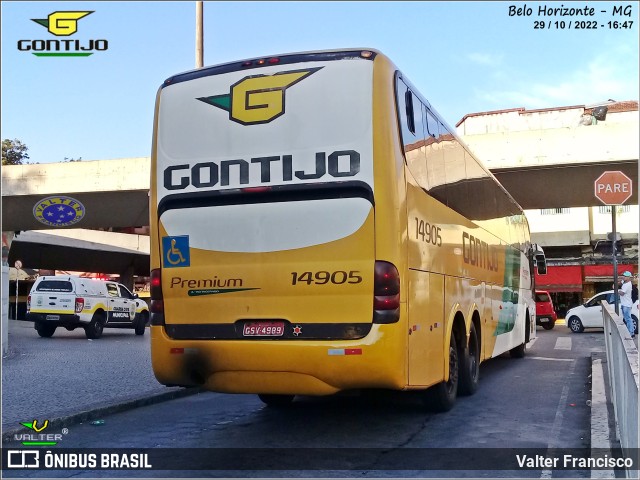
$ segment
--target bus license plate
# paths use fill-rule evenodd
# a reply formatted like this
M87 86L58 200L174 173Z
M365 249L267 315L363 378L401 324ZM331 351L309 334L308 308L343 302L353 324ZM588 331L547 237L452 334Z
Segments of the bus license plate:
M284 322L253 322L244 324L243 329L243 336L282 336L284 333Z
M46 320L55 321L56 321L60 319L60 316L58 315L46 315Z

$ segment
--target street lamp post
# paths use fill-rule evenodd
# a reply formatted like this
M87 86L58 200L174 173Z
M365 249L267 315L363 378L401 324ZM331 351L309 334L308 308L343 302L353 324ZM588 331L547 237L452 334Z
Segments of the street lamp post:
M203 1L196 1L196 40L195 51L196 55L195 64L196 68L200 68L203 67Z

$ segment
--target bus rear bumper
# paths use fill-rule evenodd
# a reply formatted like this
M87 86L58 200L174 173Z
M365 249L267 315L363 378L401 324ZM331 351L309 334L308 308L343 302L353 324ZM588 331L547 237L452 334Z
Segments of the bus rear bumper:
M151 326L151 351L154 374L161 384L176 386L200 386L212 391L230 393L318 395L330 395L342 390L373 388L401 390L407 387L407 376L404 359L401 331L398 324L376 325L367 337L356 341L317 342L234 340L173 340L167 336L162 326Z

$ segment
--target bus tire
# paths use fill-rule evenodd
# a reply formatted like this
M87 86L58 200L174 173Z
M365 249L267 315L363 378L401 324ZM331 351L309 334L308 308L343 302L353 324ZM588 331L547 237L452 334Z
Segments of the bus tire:
M464 351L460 363L460 370L458 388L458 394L465 395L472 395L477 391L479 383L479 374L480 352L479 344L475 325L471 323L468 346Z
M427 390L424 398L426 406L430 409L439 412L445 412L449 410L454 406L457 394L459 375L459 358L456 340L453 332L451 332L451 336L449 350L449 379L438 384Z
M95 312L90 323L85 327L85 334L88 339L98 339L102 336L105 320L105 315L103 311Z
M294 395L268 394L258 394L260 400L268 406L273 407L279 408L289 406L292 402L294 398Z
M39 336L45 338L51 338L55 332L57 327L56 325L41 323L36 323L35 328Z
M514 348L509 351L511 358L521 358L525 357L526 349L526 345L523 343Z

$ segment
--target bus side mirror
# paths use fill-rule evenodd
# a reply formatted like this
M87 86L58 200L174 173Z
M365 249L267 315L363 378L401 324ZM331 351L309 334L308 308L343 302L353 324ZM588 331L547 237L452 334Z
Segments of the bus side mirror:
M536 255L535 258L536 259L537 273L541 275L545 275L547 274L547 270L546 257L543 255Z
M532 244L531 246L530 255L532 255L534 260L535 260L537 272L540 275L547 275L547 270L546 257L542 248L537 244Z

